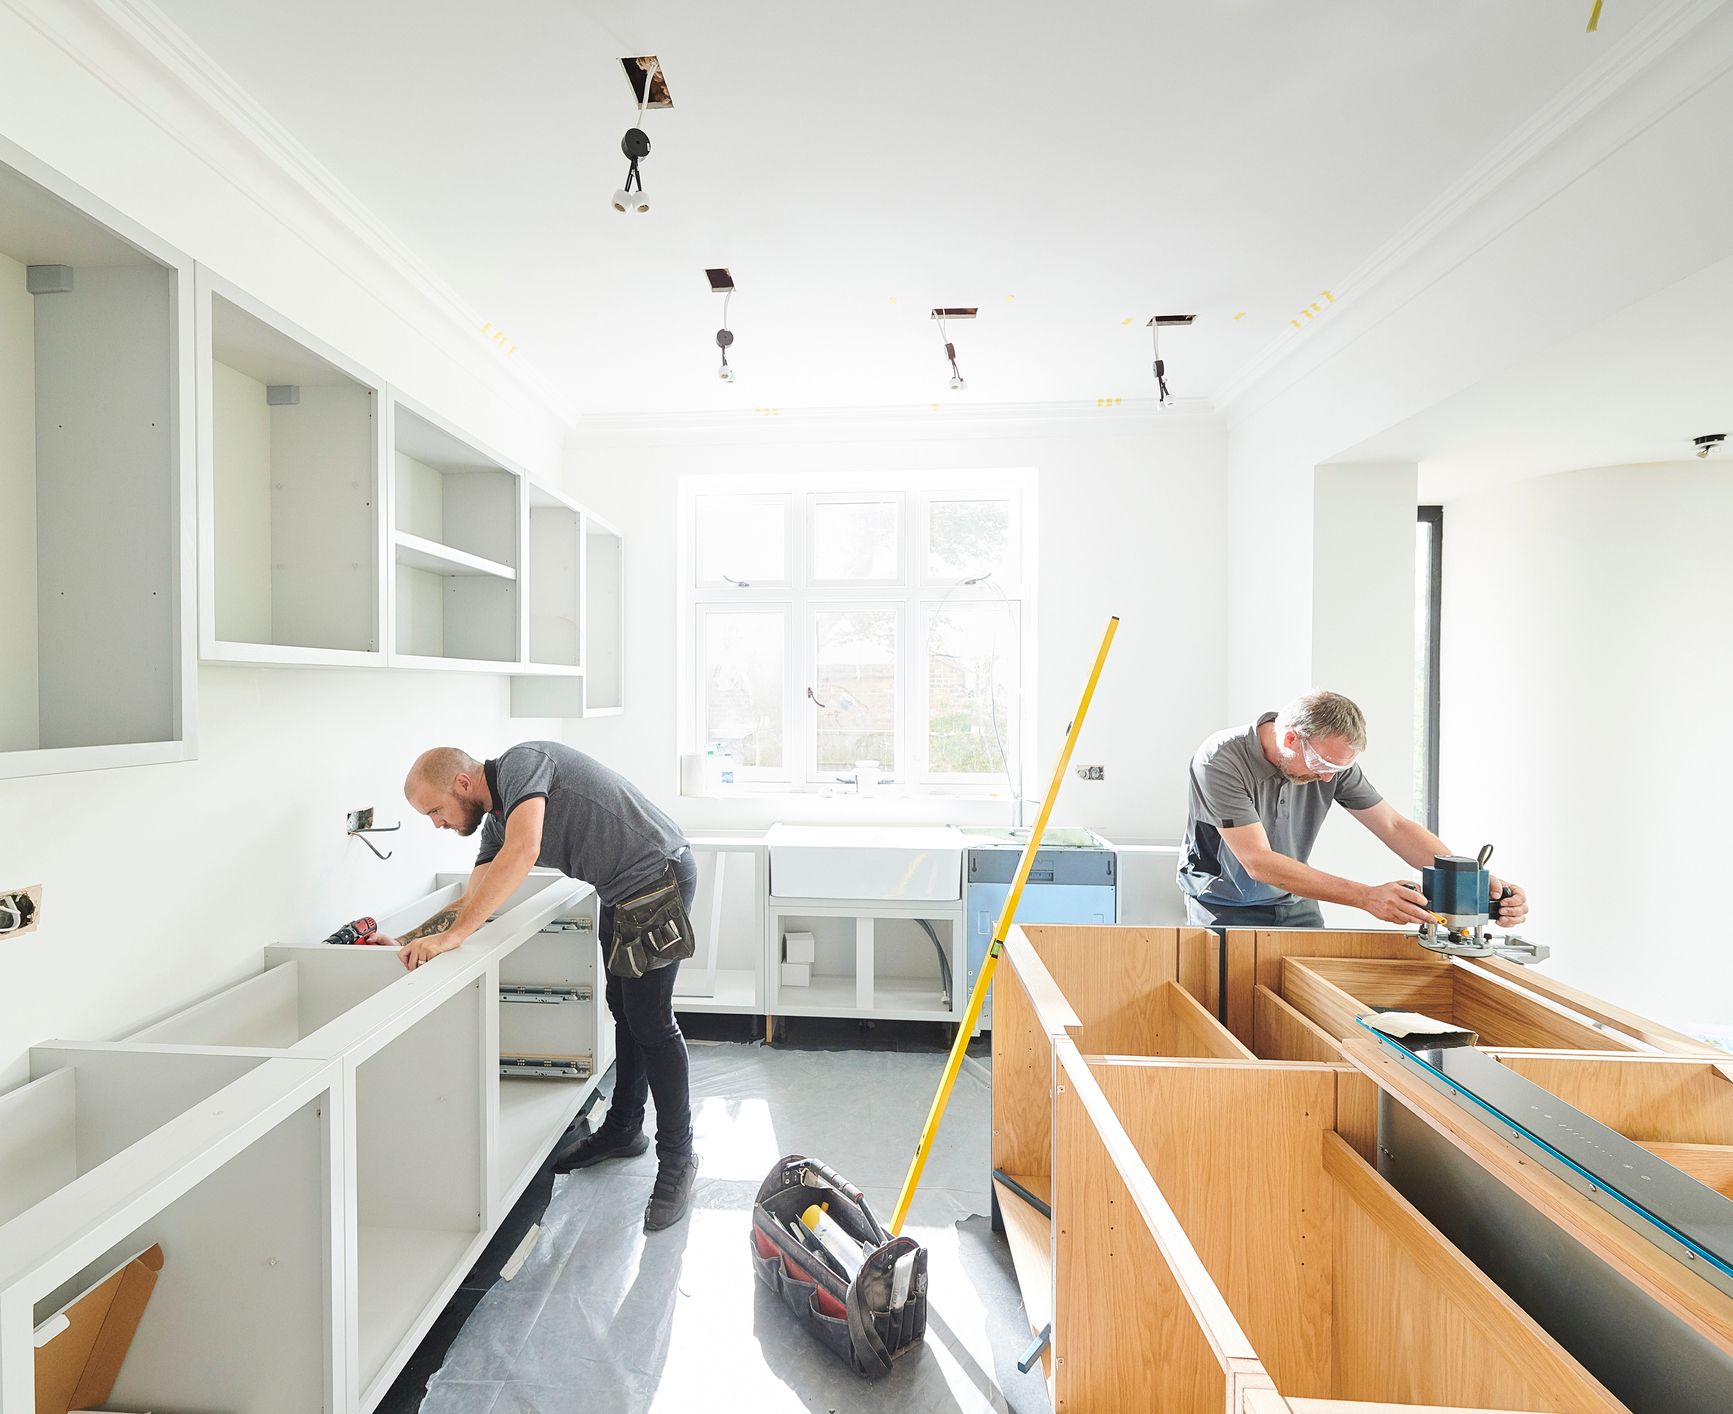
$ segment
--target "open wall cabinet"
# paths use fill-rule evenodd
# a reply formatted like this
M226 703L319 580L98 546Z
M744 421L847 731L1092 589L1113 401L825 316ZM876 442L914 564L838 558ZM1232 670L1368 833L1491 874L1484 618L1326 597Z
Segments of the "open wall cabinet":
M391 580L392 664L403 666L471 667L499 671L516 663L520 656L520 585L524 476L502 458L477 446L428 412L397 396L393 401L392 438L393 575Z
M527 535L530 557L526 649L520 676L513 677L512 716L573 718L619 715L624 707L624 537L606 521L557 492L532 483L529 488Z
M6 646L6 670L0 677L0 778L187 759L195 754L193 266L185 257L0 139L0 497L6 532L0 563L0 642Z
M382 592L384 431L380 380L201 267L198 280L199 471L200 475L201 655L210 661L360 665L384 663L384 596Z

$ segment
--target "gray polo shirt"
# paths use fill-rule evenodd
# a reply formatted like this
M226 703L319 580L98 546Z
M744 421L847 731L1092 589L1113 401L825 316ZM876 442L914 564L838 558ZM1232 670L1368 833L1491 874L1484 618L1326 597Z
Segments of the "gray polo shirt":
M1358 810L1375 805L1382 799L1357 764L1327 780L1293 784L1264 754L1258 730L1263 723L1275 721L1277 713L1267 712L1251 725L1229 729L1204 741L1190 764L1188 818L1177 882L1185 893L1208 904L1226 906L1266 905L1293 902L1293 894L1253 879L1222 840L1220 830L1261 822L1275 852L1306 863L1332 803Z
M494 808L484 817L476 865L495 859L504 842L505 822L514 808L528 798L546 798L539 864L592 884L603 904L612 905L659 880L668 862L688 846L680 827L628 780L596 760L562 743L534 741L514 746L483 765Z

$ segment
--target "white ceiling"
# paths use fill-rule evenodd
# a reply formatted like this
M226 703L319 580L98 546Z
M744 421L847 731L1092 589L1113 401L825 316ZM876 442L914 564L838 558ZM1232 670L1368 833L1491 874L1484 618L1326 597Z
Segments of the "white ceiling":
M491 10L452 0L305 0L293 7L221 0L159 0L160 7L519 349L516 353L584 413L919 404L952 398L931 305L980 305L979 322L952 328L972 400L997 403L1150 396L1149 314L1195 311L1199 324L1163 341L1176 396L1209 397L1265 347L1354 268L1630 29L1640 7L1608 3L1596 36L1583 31L1590 1L1358 0L1299 6L1288 0L1147 0L1066 6L1023 0L888 0L848 6L773 0L741 8L702 0L530 0ZM663 59L676 107L648 115L647 217L618 216L607 199L626 173L618 139L636 115L618 57L655 51ZM736 385L719 383L713 337L721 307L701 275L708 264L733 268Z
M1645 299L1612 313L1599 323L1436 405L1357 448L1343 460L1419 461L1421 499L1442 502L1508 480L1588 467L1633 465L1681 460L1693 455L1692 438L1715 432L1733 434L1733 261L1730 257ZM1733 444L1714 455L1733 465Z

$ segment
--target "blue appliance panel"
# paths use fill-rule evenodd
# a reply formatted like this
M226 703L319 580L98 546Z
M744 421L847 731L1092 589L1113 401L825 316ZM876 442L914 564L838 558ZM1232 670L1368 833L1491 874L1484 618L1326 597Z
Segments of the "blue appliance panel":
M1038 850L1014 920L1019 923L1116 923L1116 858L1111 850L1087 849ZM969 850L965 908L967 956L966 995L971 994L990 945L994 928L1008 895L1021 852L1014 848L988 848ZM992 998L990 993L983 1007L978 1029L991 1029Z

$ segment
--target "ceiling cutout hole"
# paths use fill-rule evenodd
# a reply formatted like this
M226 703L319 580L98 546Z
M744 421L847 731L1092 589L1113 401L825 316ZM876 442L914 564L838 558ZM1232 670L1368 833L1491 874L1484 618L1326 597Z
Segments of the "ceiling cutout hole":
M722 268L706 268L705 273L712 292L723 293L732 292L735 287L729 268Z
M620 61L633 93L634 101L650 109L668 109L673 106L669 86L657 56L622 57ZM655 78L650 82L649 102L645 103L645 78L653 71Z

